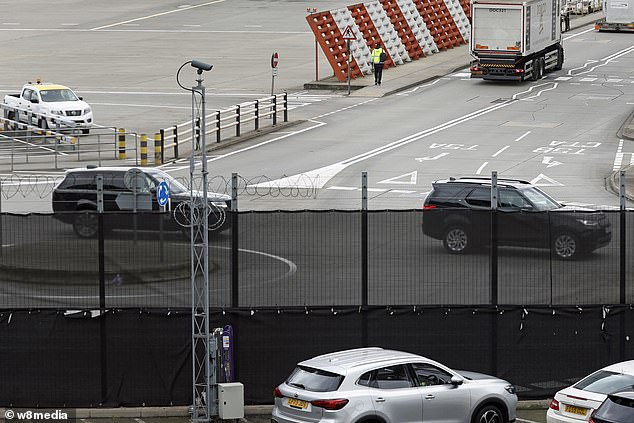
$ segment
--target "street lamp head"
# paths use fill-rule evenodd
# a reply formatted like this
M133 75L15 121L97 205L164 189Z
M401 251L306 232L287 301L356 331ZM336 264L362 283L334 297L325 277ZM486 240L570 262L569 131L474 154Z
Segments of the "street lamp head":
M212 64L208 64L198 60L192 60L191 62L191 66L198 69L198 73L202 73L202 71L209 71L211 70L213 66Z

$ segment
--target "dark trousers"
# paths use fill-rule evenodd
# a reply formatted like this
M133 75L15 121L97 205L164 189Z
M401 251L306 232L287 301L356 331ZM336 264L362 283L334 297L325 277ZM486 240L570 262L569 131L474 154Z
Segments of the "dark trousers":
M375 83L380 83L381 81L383 68L384 64L382 63L374 63L374 67Z

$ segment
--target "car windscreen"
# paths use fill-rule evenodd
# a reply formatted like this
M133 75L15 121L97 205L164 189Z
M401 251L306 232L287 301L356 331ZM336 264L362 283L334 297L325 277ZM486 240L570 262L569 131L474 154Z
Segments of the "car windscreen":
M541 211L545 211L557 209L562 207L559 203L550 197L538 188L534 187L526 188L521 191L527 199L532 203L537 210Z
M336 391L342 383L344 377L338 374L318 369L302 366L297 366L285 382L291 386L309 391L318 392L327 392Z
M172 194L180 194L184 193L189 192L189 189L168 174L162 171L157 170L149 171L148 172L158 183L163 182L167 183Z
M73 101L77 101L78 97L69 89L53 89L49 90L40 90L40 94L42 101L47 102L56 102Z
M609 371L601 370L583 379L574 386L574 388L601 394L609 394L622 391L626 391L634 389L634 376Z

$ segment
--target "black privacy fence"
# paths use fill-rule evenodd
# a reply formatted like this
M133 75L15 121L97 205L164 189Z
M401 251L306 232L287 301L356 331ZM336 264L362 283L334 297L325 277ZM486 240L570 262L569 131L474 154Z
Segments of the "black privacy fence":
M223 308L286 307L445 305L573 305L629 304L634 302L634 223L631 211L605 211L592 215L569 212L532 213L491 211L454 213L422 210L330 211L268 211L228 212L226 226L209 234L210 306ZM0 215L0 309L35 308L91 308L180 307L191 307L191 253L189 229L174 222L170 213L104 213L103 242L85 230L89 213ZM81 216L84 226L76 224Z

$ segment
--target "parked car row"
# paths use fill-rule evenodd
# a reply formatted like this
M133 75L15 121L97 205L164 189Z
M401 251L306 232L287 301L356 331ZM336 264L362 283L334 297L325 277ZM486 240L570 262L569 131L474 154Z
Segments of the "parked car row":
M284 382L275 388L271 423L410 423L425 422L470 423L510 423L516 421L517 398L514 386L506 380L475 372L452 369L431 359L411 353L373 347L347 350L322 355L300 362ZM558 392L552 400L546 416L547 423L634 423L634 360L607 366L585 377L575 384Z
M583 15L596 12L603 9L602 0L570 0L572 1L562 2L561 7L561 14L576 14Z

